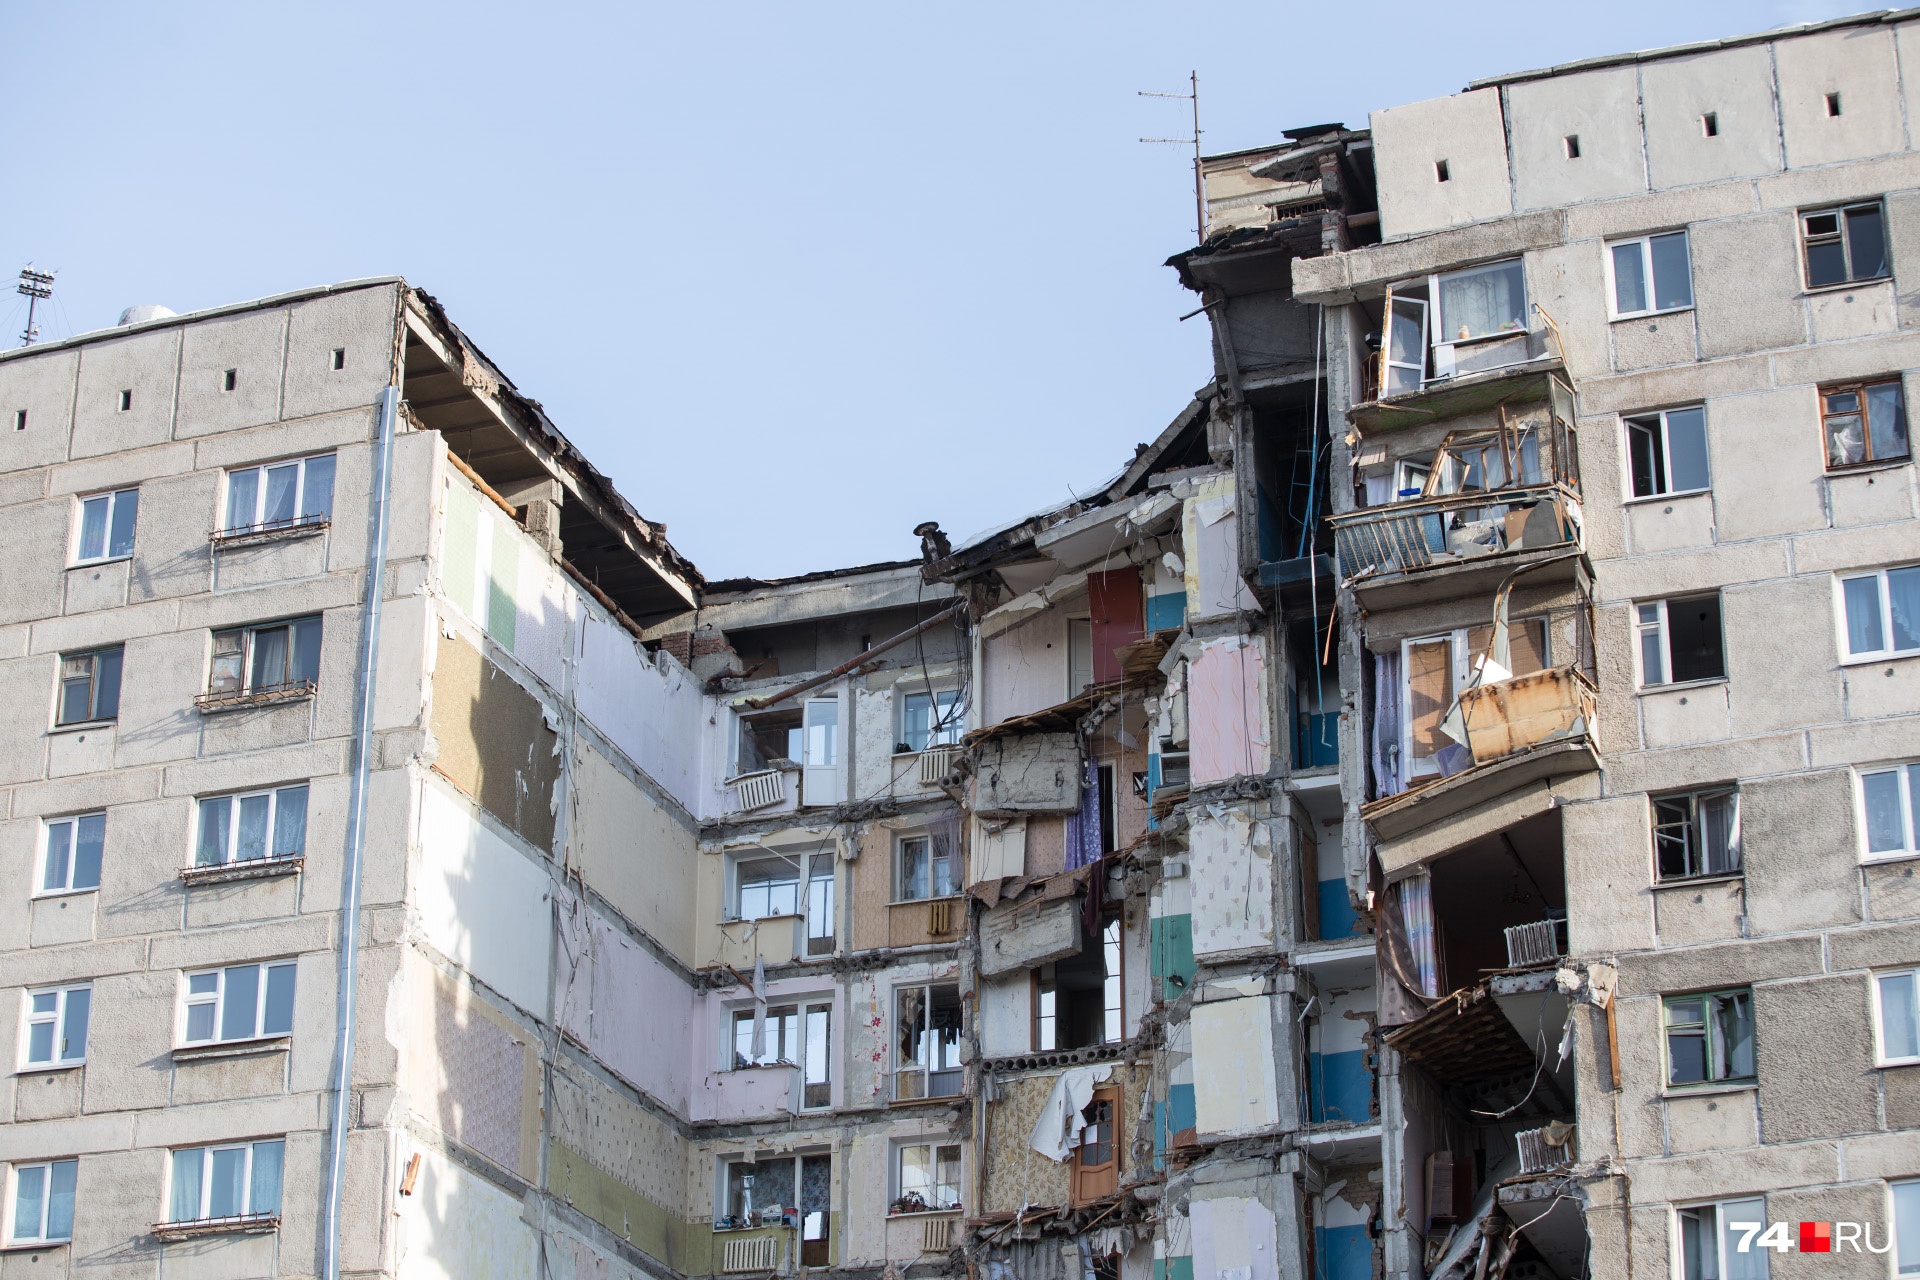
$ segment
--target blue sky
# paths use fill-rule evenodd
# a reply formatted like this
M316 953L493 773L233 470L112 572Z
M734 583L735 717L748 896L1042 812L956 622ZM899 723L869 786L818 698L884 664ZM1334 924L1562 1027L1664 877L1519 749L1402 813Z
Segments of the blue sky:
M917 554L912 525L935 518L957 537L1067 498L1104 480L1170 420L1212 373L1205 332L1164 260L1192 242L1191 170L1181 149L1136 141L1183 132L1185 103L1137 97L1137 90L1179 90L1197 68L1207 151L1266 145L1288 127L1337 120L1361 126L1369 109L1455 92L1480 76L1840 15L1855 5L1624 0L1603 6L1377 4L663 5L327 4L5 5L0 24L8 65L0 274L28 261L60 271L44 337L103 327L136 301L190 310L335 280L398 273L438 296L461 325L710 577L787 574Z

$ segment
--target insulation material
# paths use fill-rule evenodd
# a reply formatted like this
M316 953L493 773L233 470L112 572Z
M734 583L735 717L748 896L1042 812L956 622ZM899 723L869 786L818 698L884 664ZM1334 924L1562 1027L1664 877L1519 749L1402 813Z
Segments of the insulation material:
M1202 810L1193 815L1188 834L1193 951L1196 957L1210 957L1249 950L1269 951L1274 947L1273 858L1271 834L1267 824L1254 822L1236 808L1217 813Z
M1194 1004L1190 1018L1194 1058L1201 1063L1235 1063L1235 1069L1196 1072L1195 1089L1196 1127L1202 1135L1231 1137L1261 1131L1277 1123L1277 1090L1270 1009L1267 997L1259 996Z
M565 678L566 664L573 655L572 635L582 611L581 596L550 557L529 538L519 538L519 569L517 591L517 619L514 651L548 686L558 692L568 692Z
M1240 1197L1223 1197L1216 1199L1193 1198L1189 1207L1195 1280L1277 1280L1277 1223L1273 1212L1258 1200Z
M1079 926L1081 908L1079 897L1002 904L981 916L979 973L990 977L1072 956L1080 951L1081 933Z
M545 915L549 880L543 868L482 825L471 805L431 782L424 787L419 833L422 859L418 888L419 918L428 941L443 954L535 1017L545 1014L550 981L547 929L528 927L529 916Z
M1237 523L1234 507L1234 483L1231 475L1221 475L1201 482L1183 512L1184 576L1188 616L1197 619L1227 614L1259 612L1260 606L1240 575Z
M642 650L630 633L595 611L585 617L578 695L579 710L631 760L691 812L702 817L699 793L699 753L689 745L704 740L703 696L694 677L667 656L656 661Z
M997 823L975 818L971 845L973 866L969 879L969 885L1023 876L1024 872L1026 845L1026 819L1015 819Z
M1032 713L1060 703L1067 696L1067 659L1066 622L1060 610L1049 608L985 638L982 643L982 725L993 725L1012 717Z
M561 772L556 739L543 704L508 674L460 639L438 640L433 685L432 731L438 747L434 766L542 854L551 853L555 827L553 801Z
M974 809L980 812L1072 813L1081 806L1082 758L1078 738L1070 733L1048 733L997 739L980 745L974 788Z
M517 599L523 536L510 517L458 476L448 476L441 557L441 585L445 595L502 647L513 652L517 633Z
M1270 766L1270 738L1264 693L1265 672L1263 652L1258 638L1238 636L1204 642L1189 663L1188 686L1191 785L1196 788L1240 776L1263 776Z
M574 898L563 899L560 921L561 948L555 995L561 1027L607 1067L630 1084L678 1109L688 1105L691 1063L687 1046L694 1042L695 997L683 980L620 930Z
M480 1276L532 1276L540 1271L538 1236L524 1220L520 1198L506 1194L432 1150L415 1148L423 1164L412 1196L396 1200L400 1231L398 1277L402 1280L465 1280Z

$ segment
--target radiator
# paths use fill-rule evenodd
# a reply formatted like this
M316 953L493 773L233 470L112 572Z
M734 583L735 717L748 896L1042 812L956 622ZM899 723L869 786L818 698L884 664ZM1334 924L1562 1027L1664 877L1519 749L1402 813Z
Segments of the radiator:
M922 1251L929 1253L945 1253L950 1249L954 1219L950 1217L924 1219Z
M929 903L929 933L936 937L950 934L955 931L956 900L952 899L941 899Z
M721 1269L723 1273L771 1272L777 1268L779 1257L779 1238L770 1236L750 1239L730 1239L724 1242Z
M1555 963L1564 953L1561 938L1564 921L1545 920L1505 929L1510 968L1524 968Z
M784 773L779 770L768 770L741 776L732 783L740 811L751 811L780 803L785 798Z
M918 781L924 785L936 785L952 772L959 750L957 745L934 746L920 753L918 764Z
M1566 1139L1571 1137L1565 1126L1550 1126L1516 1133L1516 1141L1522 1175L1544 1173L1569 1163L1573 1160L1572 1142L1565 1140L1563 1145L1555 1146L1549 1142L1550 1130Z

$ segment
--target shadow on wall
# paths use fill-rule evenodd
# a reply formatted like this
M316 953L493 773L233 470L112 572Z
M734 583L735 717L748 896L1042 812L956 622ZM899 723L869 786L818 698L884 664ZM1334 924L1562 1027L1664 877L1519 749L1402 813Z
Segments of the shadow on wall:
M434 671L432 731L439 747L435 768L545 856L551 856L555 829L554 802L561 769L556 732L548 726L541 702L463 641L441 637Z

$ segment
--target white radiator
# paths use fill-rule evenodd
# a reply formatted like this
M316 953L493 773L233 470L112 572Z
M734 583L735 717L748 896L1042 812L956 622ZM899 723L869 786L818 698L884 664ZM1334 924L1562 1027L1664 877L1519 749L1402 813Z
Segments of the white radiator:
M929 1253L944 1253L950 1249L954 1219L947 1217L925 1219L923 1223L923 1238L922 1251Z
M924 785L936 785L951 773L960 749L956 744L931 747L920 753L918 765L918 781Z
M1524 968L1554 963L1564 954L1560 938L1563 921L1545 920L1507 928L1505 932L1510 968Z
M784 772L780 770L767 770L738 777L732 784L740 811L751 811L780 803L785 797Z
M779 1256L779 1238L769 1237L725 1240L723 1249L721 1270L725 1273L771 1272L777 1267Z
M1516 1133L1521 1175L1528 1175L1547 1172L1572 1162L1573 1156L1570 1130L1564 1124ZM1563 1145L1554 1145L1548 1140L1556 1135L1563 1139Z

